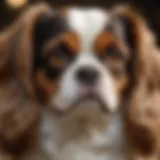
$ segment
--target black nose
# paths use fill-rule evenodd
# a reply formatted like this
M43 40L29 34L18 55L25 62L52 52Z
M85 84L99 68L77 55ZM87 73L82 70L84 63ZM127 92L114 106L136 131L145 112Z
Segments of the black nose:
M93 85L97 82L99 75L99 73L94 67L87 66L79 68L77 72L76 73L76 77L79 82L86 85Z

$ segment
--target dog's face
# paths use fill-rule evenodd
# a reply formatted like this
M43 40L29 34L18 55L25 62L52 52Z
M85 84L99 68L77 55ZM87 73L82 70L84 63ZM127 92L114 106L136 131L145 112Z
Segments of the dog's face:
M126 65L128 58L128 54L127 49L117 33L117 31L113 25L112 27L112 20L110 14L100 9L88 9L70 8L65 13L59 12L54 15L46 15L42 17L37 26L36 35L36 51L35 62L36 84L38 84L38 88L46 95L45 99L47 103L53 105L55 110L62 111L67 111L76 105L90 103L93 105L96 104L106 111L114 111L118 106L121 100L122 95L127 83L127 78Z
M159 71L154 72L155 62L159 64L158 60L154 57L156 48L153 36L141 17L129 9L123 8L119 10L114 10L112 14L101 9L81 8L70 8L64 11L60 9L56 10L49 7L44 4L31 7L21 15L14 25L5 32L0 35L0 92L1 110L0 119L2 119L2 124L0 130L0 136L8 150L15 150L15 144L23 143L22 139L27 139L28 131L34 132L30 127L34 128L39 117L39 113L40 101L56 110L64 112L77 107L81 109L80 105L84 106L86 114L86 108L90 111L90 106L97 106L105 111L115 111L117 107L121 105L124 97L134 90L135 86L140 88L143 87L148 91L155 89L158 85L154 83ZM130 94L131 99L134 95Z

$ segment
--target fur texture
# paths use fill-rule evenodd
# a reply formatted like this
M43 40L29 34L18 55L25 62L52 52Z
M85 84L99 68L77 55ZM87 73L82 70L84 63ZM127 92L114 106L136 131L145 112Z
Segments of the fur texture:
M155 38L153 34L147 26L146 22L135 12L130 12L129 9L120 8L117 10L120 15L124 17L128 20L128 26L131 26L130 31L132 31L132 35L134 36L134 45L130 48L135 50L133 50L134 57L132 57L132 64L130 72L132 73L130 86L127 92L127 97L125 97L124 106L124 116L126 139L127 137L129 147L131 152L129 152L129 159L138 160L154 160L158 159L159 147L159 115L159 78L160 64L159 66L160 59L159 50L155 42Z
M159 77L160 67L158 50L155 44L155 39L143 19L137 14L129 9L124 7L115 9L110 12L106 12L101 9L69 8L65 11L60 9L54 10L43 4L41 5L32 7L21 16L14 25L5 32L1 34L0 41L0 101L1 105L0 112L0 149L2 160L63 160L77 160L81 159L94 160L122 160L126 159L143 160L156 160L159 147ZM95 84L86 83L86 75L82 74L80 79L76 77L78 71L84 68L90 74L96 71L96 77L98 73L98 79ZM126 152L131 156L128 159Z

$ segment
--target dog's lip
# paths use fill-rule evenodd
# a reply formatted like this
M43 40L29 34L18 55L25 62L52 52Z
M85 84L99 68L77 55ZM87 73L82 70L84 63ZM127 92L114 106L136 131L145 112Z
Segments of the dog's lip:
M79 91L79 95L80 99L83 99L84 97L84 99L93 97L96 93L95 92L95 88L91 87L83 86L84 85L79 85L78 89Z
M103 101L99 95L92 92L90 93L88 93L82 96L81 96L74 101L70 107L67 108L69 109L64 110L60 110L56 108L57 107L52 108L52 111L57 114L62 116L67 114L68 113L69 113L75 110L79 104L89 101L96 101L99 105L100 110L101 108L102 113L109 113L108 107L107 106L104 101Z

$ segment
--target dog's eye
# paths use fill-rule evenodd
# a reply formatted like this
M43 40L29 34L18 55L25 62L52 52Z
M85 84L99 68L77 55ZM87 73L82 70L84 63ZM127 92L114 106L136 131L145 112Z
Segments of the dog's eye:
M66 46L63 42L62 44L60 44L51 50L49 54L49 57L47 57L48 61L50 65L51 66L56 67L60 68L58 67L63 67L67 65L67 63L68 65L70 61L73 60L74 56L74 54L70 48Z
M54 57L55 57L60 60L66 62L64 61L68 61L72 59L74 54L73 54L72 50L68 49L70 48L66 46L68 45L65 45L64 43L59 45L54 49L53 53L54 52L53 58Z
M46 73L47 77L51 78L49 79L54 79L58 78L62 71L62 69L60 68L56 68L48 66L46 68Z
M116 46L112 45L108 47L107 47L104 52L105 52L105 55L109 56L107 57L116 58L121 58L122 55L121 52Z
M46 70L46 73L49 78L54 79L59 77L66 66L72 61L74 57L74 53L72 53L72 51L64 44L59 44L59 45L52 49L52 51L50 51L49 55L46 60L46 68L45 66Z

